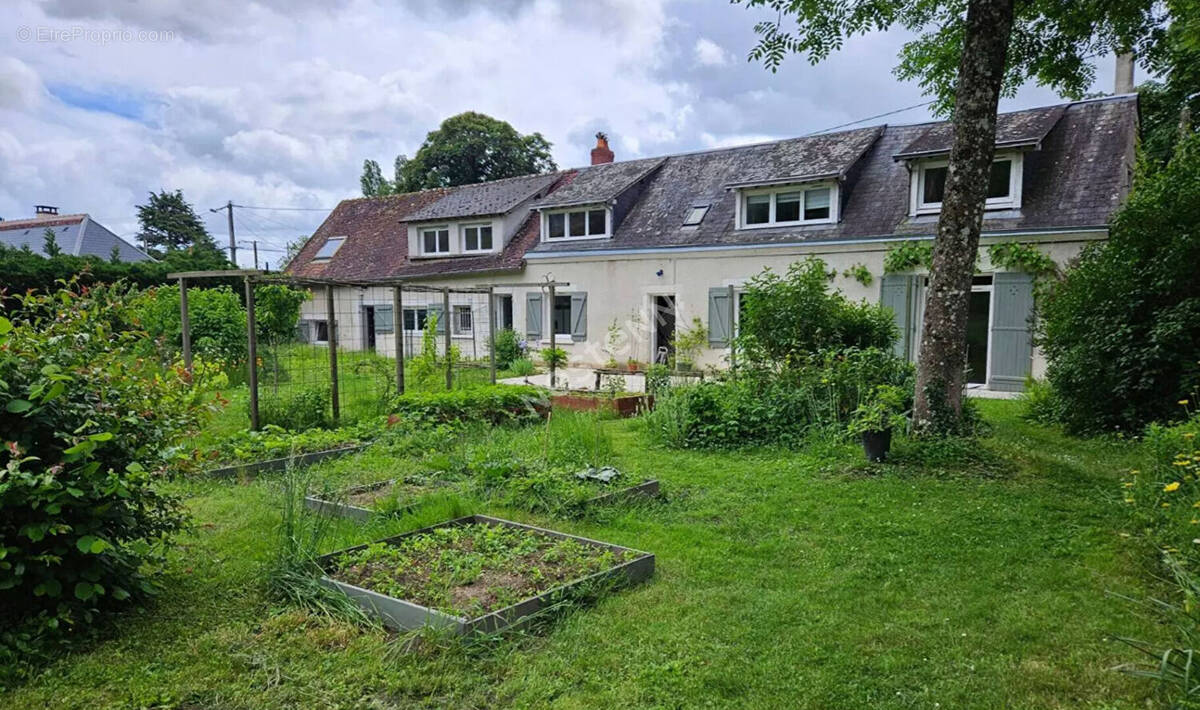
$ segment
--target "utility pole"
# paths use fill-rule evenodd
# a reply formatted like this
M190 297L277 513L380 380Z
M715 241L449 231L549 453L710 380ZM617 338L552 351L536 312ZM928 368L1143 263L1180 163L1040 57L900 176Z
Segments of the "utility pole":
M254 266L255 270L258 270L259 266L257 246L257 239L252 241L254 261Z
M223 209L227 211L229 246L229 257L235 268L237 267L237 248L235 238L232 201L230 199L225 207L217 208L210 208L210 212L216 213Z

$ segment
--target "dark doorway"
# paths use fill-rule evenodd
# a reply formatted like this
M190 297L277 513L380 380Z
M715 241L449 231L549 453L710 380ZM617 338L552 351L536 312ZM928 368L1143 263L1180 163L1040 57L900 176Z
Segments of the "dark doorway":
M376 346L376 341L375 308L372 306L364 306L364 330L365 328L364 338L367 350L375 350Z
M986 385L987 377L987 364L989 345L991 293L990 283L986 286L978 285L974 286L970 296L967 329L967 361L968 371L967 380L969 384Z
M673 360L675 349L675 331L676 317L674 296L654 296L654 363L668 364Z
M498 330L513 329L513 299L511 295L496 295L497 305L497 312L496 317Z

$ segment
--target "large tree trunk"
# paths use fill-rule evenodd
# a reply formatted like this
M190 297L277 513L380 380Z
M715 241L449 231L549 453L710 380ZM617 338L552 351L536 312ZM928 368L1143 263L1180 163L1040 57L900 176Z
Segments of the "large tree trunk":
M965 383L966 331L970 294L995 143L996 117L1013 19L1013 0L971 0L968 6L964 42L957 81L954 117L954 141L950 156L946 188L934 244L917 377L914 423L917 432L928 434L950 433L958 429Z

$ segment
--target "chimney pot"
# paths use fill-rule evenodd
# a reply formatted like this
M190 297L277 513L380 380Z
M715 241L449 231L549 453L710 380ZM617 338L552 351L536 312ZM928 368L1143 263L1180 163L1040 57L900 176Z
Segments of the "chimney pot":
M35 214L40 215L58 215L58 206L42 205L35 205Z
M607 136L604 132L598 132L596 135L597 142L595 147L591 151L591 164L595 165L613 162L615 156L612 150L609 148Z

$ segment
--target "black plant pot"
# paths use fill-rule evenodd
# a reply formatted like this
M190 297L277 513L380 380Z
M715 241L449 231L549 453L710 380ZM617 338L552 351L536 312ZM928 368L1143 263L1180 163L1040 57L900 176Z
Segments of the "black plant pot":
M892 434L891 428L881 431L869 431L861 433L861 439L865 455L868 461L875 462L883 462L890 450Z

